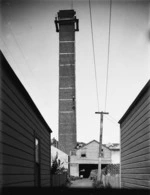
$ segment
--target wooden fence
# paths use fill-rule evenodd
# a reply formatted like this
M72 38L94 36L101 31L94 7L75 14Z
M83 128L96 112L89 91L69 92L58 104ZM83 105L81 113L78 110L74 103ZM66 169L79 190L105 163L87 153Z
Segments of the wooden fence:
M60 174L52 175L51 184L52 187L56 187L65 186L67 181L67 173L62 173L64 174Z
M118 174L116 175L111 176L113 175L102 175L102 179L104 187L119 188L120 188L120 175Z

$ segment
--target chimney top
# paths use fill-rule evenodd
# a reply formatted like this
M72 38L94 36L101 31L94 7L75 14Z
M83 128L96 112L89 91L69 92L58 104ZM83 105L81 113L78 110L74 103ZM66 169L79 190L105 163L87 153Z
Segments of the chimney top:
M65 19L70 18L71 19L72 17L73 19L76 13L74 10L60 10L58 13L58 18L61 19Z

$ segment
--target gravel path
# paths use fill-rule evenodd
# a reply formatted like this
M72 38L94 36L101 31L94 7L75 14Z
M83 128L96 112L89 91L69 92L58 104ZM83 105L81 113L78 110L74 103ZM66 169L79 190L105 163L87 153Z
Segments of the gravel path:
M75 187L80 188L93 188L92 181L93 180L87 179L78 179L80 180L71 181L71 183L72 183L70 187L77 188Z

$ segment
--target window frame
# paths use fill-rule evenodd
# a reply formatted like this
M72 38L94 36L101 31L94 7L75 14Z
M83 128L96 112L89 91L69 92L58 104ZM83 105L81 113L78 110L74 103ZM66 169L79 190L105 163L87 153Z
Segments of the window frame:
M40 164L40 141L38 137L36 135L34 140L35 152L35 163ZM38 141L38 147L35 146L37 146L36 141Z

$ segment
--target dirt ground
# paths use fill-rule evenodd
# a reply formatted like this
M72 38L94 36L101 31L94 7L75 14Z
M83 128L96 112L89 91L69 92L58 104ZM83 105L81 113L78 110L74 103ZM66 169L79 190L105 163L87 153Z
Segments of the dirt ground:
M74 180L76 181L71 181L71 183L72 183L70 187L74 188L78 187L76 188L93 188L93 184L92 180L88 179L86 179L82 178L84 179Z

